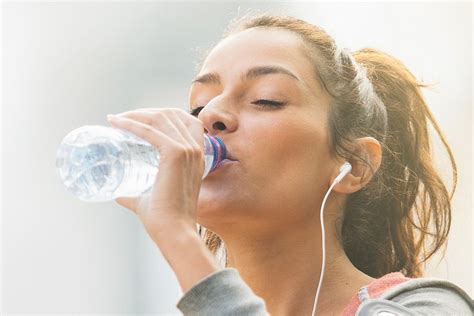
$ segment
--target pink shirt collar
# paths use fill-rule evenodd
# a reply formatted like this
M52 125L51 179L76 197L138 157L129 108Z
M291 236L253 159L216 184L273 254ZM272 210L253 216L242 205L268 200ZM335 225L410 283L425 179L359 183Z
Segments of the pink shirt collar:
M351 298L350 302L343 311L342 316L352 316L356 314L357 309L363 300L370 298L375 298L379 297L382 293L388 289L406 281L410 280L410 278L406 277L400 272L393 272L385 275L373 281L368 285L363 287Z

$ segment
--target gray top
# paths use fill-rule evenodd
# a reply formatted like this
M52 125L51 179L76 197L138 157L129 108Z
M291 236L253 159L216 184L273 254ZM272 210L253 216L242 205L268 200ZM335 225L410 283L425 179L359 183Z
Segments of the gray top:
M361 288L358 294L362 301L357 311L356 315L458 315L474 315L474 302L465 291L456 285L446 280L431 278L416 278L404 282L386 290L377 298L370 298L366 287ZM239 272L234 268L226 268L210 274L201 280L186 292L176 305L179 310L185 315L207 316L212 315L268 315L264 300L256 295L240 276Z

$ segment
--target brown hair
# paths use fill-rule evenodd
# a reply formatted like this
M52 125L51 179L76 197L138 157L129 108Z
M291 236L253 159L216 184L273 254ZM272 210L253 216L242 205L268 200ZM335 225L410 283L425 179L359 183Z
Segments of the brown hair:
M252 17L233 20L224 34L223 38L244 30L257 27L276 28L288 30L300 36L303 41L303 51L314 63L314 72L324 88L333 97L329 115L329 142L333 156L346 159L355 158L371 167L373 177L363 189L348 195L342 216L336 223L340 241L346 254L356 268L368 275L375 278L394 271L400 271L410 278L423 276L423 264L446 243L451 223L451 200L457 184L457 167L451 150L433 115L426 104L420 89L430 86L418 81L401 61L377 49L367 48L352 53L337 46L335 42L322 28L293 17L262 14ZM434 165L431 155L431 142L428 130L429 120L447 151L452 166L453 186L450 196ZM370 136L378 140L382 147L382 163L375 173L368 161L350 151L350 145L355 138ZM207 246L214 254L223 243L219 236L211 231L200 227L199 231Z

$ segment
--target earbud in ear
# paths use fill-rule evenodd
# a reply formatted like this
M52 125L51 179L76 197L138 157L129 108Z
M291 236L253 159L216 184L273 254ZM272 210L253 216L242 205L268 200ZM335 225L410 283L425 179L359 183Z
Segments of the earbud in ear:
M336 183L339 183L343 178L345 176L351 171L352 167L350 163L346 161L345 161L343 165L342 164L339 170L340 171L339 175L335 178L334 182Z

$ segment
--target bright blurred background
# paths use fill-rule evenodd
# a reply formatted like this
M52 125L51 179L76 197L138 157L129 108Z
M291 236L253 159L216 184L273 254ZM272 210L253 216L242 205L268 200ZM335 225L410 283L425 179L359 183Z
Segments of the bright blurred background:
M2 57L1 62L2 90L1 143L2 279L2 315L17 313L74 313L179 314L175 306L182 293L173 272L133 214L113 202L89 204L73 198L61 183L55 169L55 153L61 140L71 129L90 124L108 125L105 115L142 107L177 107L187 109L188 90L202 52L216 44L229 21L250 11L292 15L321 26L342 45L354 50L365 47L379 48L401 59L420 80L438 85L425 95L455 154L459 169L459 182L454 201L452 230L445 259L439 262L439 256L430 262L427 275L451 280L473 296L472 185L472 3L335 3L223 2L134 2L32 3L3 2L2 7ZM440 143L435 139L435 155L443 175L450 184L448 161L443 152L436 156Z

